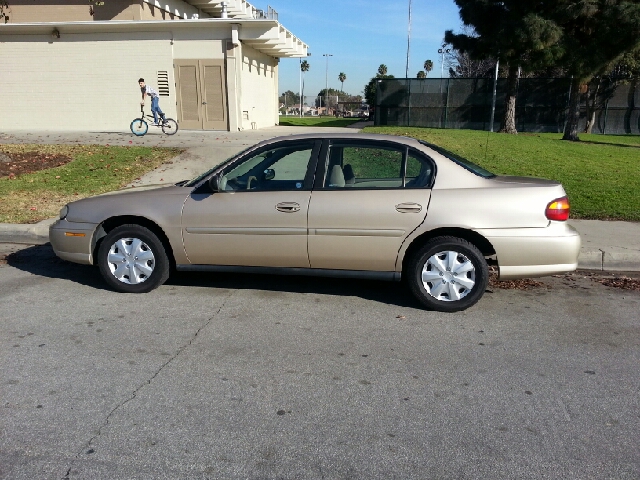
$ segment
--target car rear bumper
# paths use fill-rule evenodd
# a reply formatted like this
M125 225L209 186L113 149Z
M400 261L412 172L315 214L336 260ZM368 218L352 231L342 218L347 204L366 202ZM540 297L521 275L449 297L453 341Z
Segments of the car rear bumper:
M496 252L499 271L499 278L503 280L551 275L573 271L577 268L581 242L579 234L575 229L564 222L550 222L549 226L545 228L517 229L485 230L478 231L492 244Z
M96 228L96 224L86 223L79 223L69 222L65 219L57 221L49 227L49 239L55 253L61 259L76 263L93 265L92 245L93 247L93 234Z

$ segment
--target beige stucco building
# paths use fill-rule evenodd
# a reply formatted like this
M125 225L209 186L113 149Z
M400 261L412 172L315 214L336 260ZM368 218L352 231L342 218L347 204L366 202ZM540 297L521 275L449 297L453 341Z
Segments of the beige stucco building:
M2 99L0 129L46 129L92 131L126 131L132 119L139 115L141 95L137 80L141 77L160 92L160 106L167 116L175 118L183 129L230 130L261 128L278 124L278 62L282 57L307 57L307 46L279 23L275 11L260 11L244 0L108 0L89 2L85 0L9 0L8 23L0 25L0 86Z

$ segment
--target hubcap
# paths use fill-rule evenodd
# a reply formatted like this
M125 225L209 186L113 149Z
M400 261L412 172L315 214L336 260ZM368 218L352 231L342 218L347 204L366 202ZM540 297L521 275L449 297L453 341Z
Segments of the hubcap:
M421 273L421 277L423 285L428 294L440 301L457 301L468 295L474 287L475 283L475 268L472 262L464 255L458 252L452 251L444 251L435 254L428 259L424 265Z
M110 248L108 255L108 261L109 269L116 279L125 284L138 284L143 282L150 277L155 267L155 258L150 247L141 240L136 238L122 238L115 242Z

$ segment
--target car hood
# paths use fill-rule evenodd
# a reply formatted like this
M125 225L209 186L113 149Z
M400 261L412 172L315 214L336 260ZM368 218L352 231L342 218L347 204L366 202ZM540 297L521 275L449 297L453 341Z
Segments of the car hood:
M122 188L122 189L104 193L90 198L96 198L115 195L125 195L133 193L156 191L161 189L176 186L173 184L152 184L154 185L135 186L131 186Z

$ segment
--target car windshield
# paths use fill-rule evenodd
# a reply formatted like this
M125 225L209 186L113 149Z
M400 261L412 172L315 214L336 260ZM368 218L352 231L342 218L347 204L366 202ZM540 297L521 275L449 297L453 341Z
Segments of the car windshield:
M223 164L234 158L238 157L242 155L252 149L256 146L252 146L247 148L242 151L223 161L218 163L211 168L205 172L199 175L193 179L183 184L183 186L188 187L194 187L205 178L210 175L213 171Z
M491 178L497 176L489 171L460 156L446 150L440 147L424 141L419 142L424 145L453 161L459 165L475 174L484 178Z

